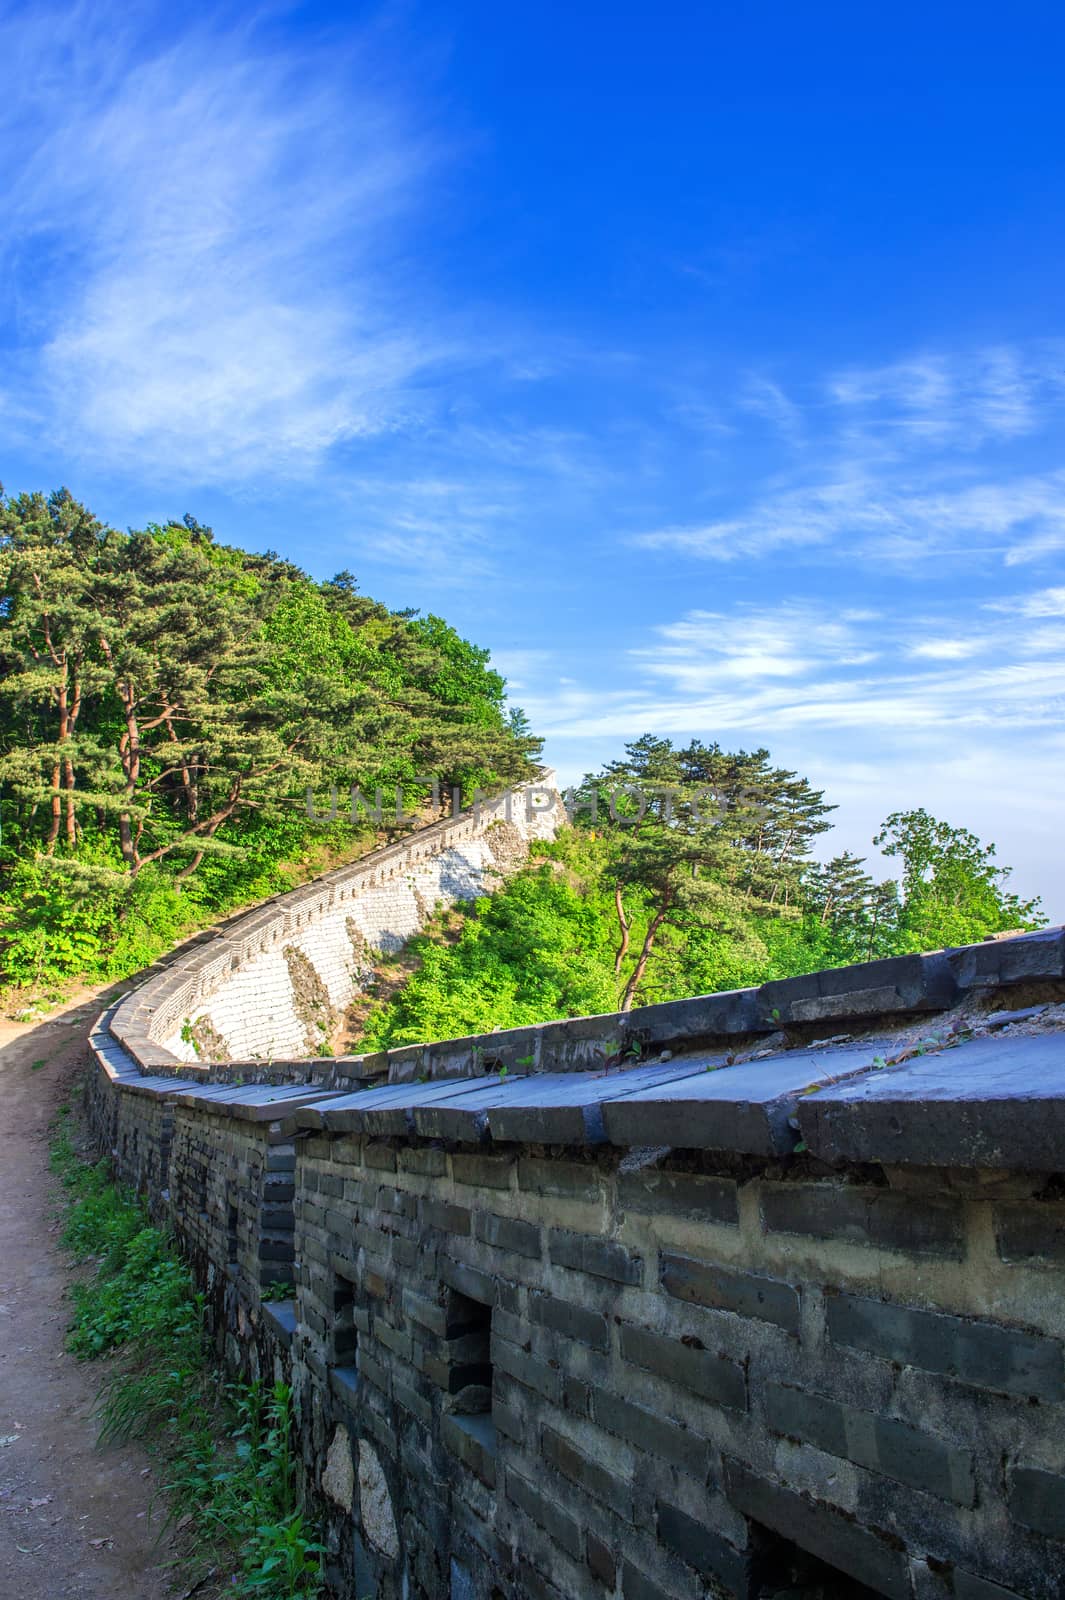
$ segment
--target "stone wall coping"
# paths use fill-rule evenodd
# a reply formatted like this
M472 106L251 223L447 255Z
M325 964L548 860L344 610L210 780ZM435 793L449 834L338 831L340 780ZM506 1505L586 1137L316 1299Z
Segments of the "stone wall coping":
M692 1052L669 1060L594 1070L487 1072L419 1081L390 1081L349 1093L321 1083L245 1084L142 1073L130 1056L116 1050L101 1027L93 1036L96 1061L118 1089L181 1099L205 1114L280 1123L291 1131L480 1145L668 1147L779 1159L804 1152L837 1167L848 1164L1059 1171L1065 1168L1065 1030L1030 1034L950 1035L892 1063L897 1036L881 1031L857 1039L766 1051L736 1062L732 1052Z

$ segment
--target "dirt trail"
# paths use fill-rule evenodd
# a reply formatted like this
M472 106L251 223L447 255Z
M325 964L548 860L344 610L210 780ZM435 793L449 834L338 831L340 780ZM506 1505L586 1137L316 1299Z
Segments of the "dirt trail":
M68 1095L85 1060L87 1029L103 1003L100 991L82 993L46 1021L28 1025L0 1021L0 1595L5 1600L162 1600L171 1590L162 1566L169 1553L154 1540L160 1518L149 1519L154 1485L144 1456L132 1448L98 1450L91 1414L99 1373L63 1351L68 1312L62 1299L69 1272L53 1231L52 1183L48 1169L48 1125L58 1104Z

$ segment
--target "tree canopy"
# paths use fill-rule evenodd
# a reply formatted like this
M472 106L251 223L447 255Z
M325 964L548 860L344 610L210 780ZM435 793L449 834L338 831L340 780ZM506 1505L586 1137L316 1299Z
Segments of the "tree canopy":
M1008 928L1033 928L1043 922L1037 901L1023 901L1007 889L1008 872L996 864L994 847L921 811L889 815L874 842L902 865L901 880L876 878L862 859L847 851L822 859L813 853L831 826L825 796L796 773L773 765L767 750L731 752L695 741L678 751L668 739L647 734L626 745L624 756L587 776L570 797L574 824L535 852L537 859L492 897L464 912L461 929L433 927L412 947L417 968L402 989L371 1010L354 1045L372 1048L670 1000L915 950L973 941Z
M483 650L464 640L440 617L393 611L363 595L349 572L319 584L288 562L224 546L192 516L123 533L102 524L67 492L0 497L0 894L8 932L0 948L5 975L23 981L101 964L119 970L150 950L153 918L169 936L184 918L174 894L189 886L185 905L218 910L282 885L278 869L320 840L305 813L306 791L405 787L430 774L465 790L498 787L532 774L539 743L506 703L506 686ZM338 816L333 843L341 849L352 826ZM122 955L133 922L145 937Z

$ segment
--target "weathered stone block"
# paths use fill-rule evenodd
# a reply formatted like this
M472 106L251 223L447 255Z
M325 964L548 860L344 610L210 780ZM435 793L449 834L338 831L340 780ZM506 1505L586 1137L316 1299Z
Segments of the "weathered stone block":
M663 1252L660 1258L660 1280L666 1292L677 1299L773 1323L793 1334L799 1333L800 1297L798 1291L785 1283L671 1252Z
M606 1390L593 1390L592 1401L595 1421L602 1428L627 1440L648 1455L660 1457L696 1478L705 1477L709 1460L707 1443L694 1432L641 1406L635 1405Z
M578 1560L583 1559L583 1539L581 1529L577 1521L546 1495L540 1492L518 1474L508 1469L505 1476L506 1497L527 1516L545 1530L569 1555Z
M995 1208L994 1217L998 1254L1003 1261L1029 1265L1065 1268L1065 1206L1059 1202L1037 1202L1004 1204Z
M732 1180L713 1176L650 1168L645 1170L619 1173L617 1180L617 1200L622 1209L661 1215L691 1216L707 1222L737 1224L739 1219L736 1183Z
M724 1585L730 1595L744 1598L751 1592L750 1554L738 1550L719 1535L668 1502L658 1501L656 1508L657 1529L661 1541L697 1572Z
M617 1476L578 1448L574 1443L546 1425L541 1432L541 1452L544 1460L564 1477L626 1521L633 1521L633 1486Z
M540 1226L516 1219L501 1217L492 1213L480 1211L475 1214L474 1225L475 1236L483 1242L496 1248L533 1259L538 1259L542 1253Z
M638 1284L642 1277L642 1260L632 1255L621 1246L612 1242L565 1230L551 1229L549 1235L549 1253L552 1264L630 1285Z
M441 1231L458 1235L469 1235L471 1230L471 1212L467 1208L446 1202L425 1199L422 1203L421 1214L427 1226Z
M1065 1398L1065 1369L1061 1342L1027 1334L1002 1326L849 1295L835 1295L827 1301L828 1335L836 1342L867 1351L903 1365L911 1365L990 1390L1052 1401Z
M746 1378L742 1367L726 1358L690 1346L679 1339L651 1333L624 1323L620 1329L620 1348L623 1358L660 1376L680 1387L688 1389L702 1398L729 1409L743 1411L747 1405Z
M971 1452L952 1445L908 1424L835 1401L821 1395L771 1382L764 1386L763 1401L767 1423L773 1431L843 1458L965 1507L975 1503L974 1465Z
M918 1201L908 1194L890 1190L836 1183L784 1183L763 1185L760 1197L764 1229L829 1238L839 1238L908 1253L959 1259L964 1255L964 1215L960 1200L922 1195Z
M609 1326L605 1317L548 1295L536 1294L529 1299L529 1314L532 1321L549 1328L567 1338L587 1344L596 1350L605 1351L609 1348Z

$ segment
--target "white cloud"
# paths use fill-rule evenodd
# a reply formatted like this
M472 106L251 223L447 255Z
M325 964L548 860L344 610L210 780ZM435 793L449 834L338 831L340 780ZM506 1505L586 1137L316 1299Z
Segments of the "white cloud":
M1007 565L1020 564L1065 547L1065 471L1015 477L996 483L936 486L925 476L913 482L897 465L886 469L854 463L841 474L818 483L764 496L728 518L695 525L675 525L636 535L631 542L646 548L675 551L696 558L728 562L783 551L820 560L856 559L879 565L902 565L920 571L919 563L934 554L955 554L970 559L987 556Z
M848 426L863 425L908 437L910 444L950 445L970 451L989 439L1018 437L1037 429L1047 397L1060 399L1065 380L1065 350L1057 344L1043 344L1024 351L1011 347L993 347L960 357L931 352L877 368L848 370L829 379L825 387L832 402L846 414Z
M969 639L942 637L919 642L909 647L908 653L911 658L948 661L953 660L965 660L979 653L986 647L980 639Z
M974 618L970 634L958 633L956 619L933 616L914 619L901 612L842 615L823 602L791 602L773 606L740 605L729 613L698 611L652 630L650 639L613 657L611 691L602 695L579 683L563 692L533 672L535 694L525 693L527 711L554 739L585 740L608 736L627 738L648 728L664 734L701 730L703 734L754 733L757 738L792 737L798 728L832 735L869 735L878 765L889 748L911 751L925 739L932 760L943 758L960 738L996 739L1003 729L1010 738L1023 730L1040 739L1057 736L1065 692L1065 630L1019 633L1012 619L989 623L986 612ZM861 742L840 749L845 761L862 760Z
M18 396L28 429L44 423L62 454L102 454L110 466L149 463L154 478L180 475L192 460L199 481L308 471L336 442L395 429L415 406L411 387L452 352L447 339L429 331L401 304L394 285L404 218L426 175L426 147L403 108L375 83L373 67L355 48L282 52L261 47L254 26L196 21L166 43L146 44L147 31L113 12L76 8L20 13L3 24L0 52L8 62L2 130L8 155L0 188L6 223L6 266L25 296L17 350L8 365L9 403Z

